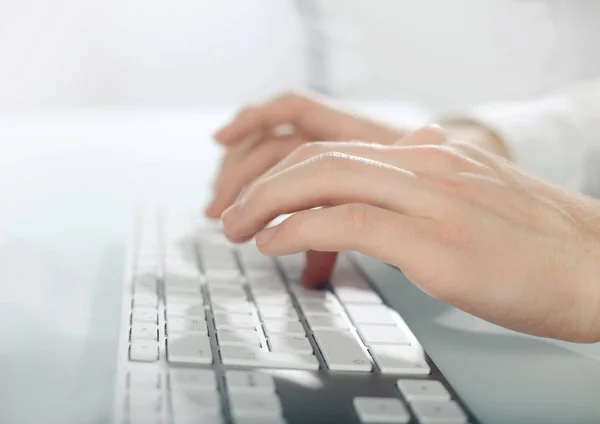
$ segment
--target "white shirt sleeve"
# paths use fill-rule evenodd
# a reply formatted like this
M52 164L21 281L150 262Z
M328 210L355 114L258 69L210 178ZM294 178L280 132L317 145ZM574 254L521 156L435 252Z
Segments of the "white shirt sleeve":
M550 182L600 197L600 79L578 84L545 97L529 101L494 104L485 104L474 108L467 113L470 118L485 125L497 133L505 141L515 160L520 166Z

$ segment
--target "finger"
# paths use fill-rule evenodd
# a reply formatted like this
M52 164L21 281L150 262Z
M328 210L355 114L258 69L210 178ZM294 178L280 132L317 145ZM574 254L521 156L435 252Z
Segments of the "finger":
M435 175L444 175L462 172L468 172L491 176L495 176L495 172L491 168L447 147L434 145L404 146L390 146L371 143L357 142L314 142L303 144L279 162L265 173L265 178L276 174L289 167L321 154L336 152L365 158L389 164L412 172L416 174Z
M249 134L254 132L265 131L270 132L269 130L279 125L286 124L296 124L302 120L302 116L309 107L317 105L317 103L307 97L300 95L287 93L260 105L248 107L239 112L237 116L231 122L221 129L215 135L215 139L220 143L228 146L237 144Z
M229 153L224 161L214 186L213 198L206 209L207 216L216 218L220 217L221 213L235 201L243 188L257 178L283 158L287 154L304 141L300 136L296 134L255 143L253 149L240 151L237 146Z
M406 271L412 273L416 265L428 263L428 257L432 256L434 231L428 219L407 216L369 205L353 203L315 210L307 210L296 213L278 225L261 231L256 238L257 245L262 252L268 255L283 255L308 251L329 252L356 251L385 262L396 264Z
M436 124L431 124L409 133L395 142L394 145L406 146L423 145L427 144L432 145L439 145L445 143L448 139L446 131L443 128Z
M245 240L261 229L270 221L277 216L319 206L358 202L372 205L413 216L432 217L442 212L445 206L446 199L431 191L423 190L420 186L418 177L407 171L383 163L362 158L335 153L328 153L305 161L268 178L262 179L251 186L240 200L223 214L223 222L226 235L234 241Z
M306 262L302 277L302 281L304 285L310 288L314 288L319 286L329 280L334 269L337 258L337 252L322 252L310 250L306 252Z

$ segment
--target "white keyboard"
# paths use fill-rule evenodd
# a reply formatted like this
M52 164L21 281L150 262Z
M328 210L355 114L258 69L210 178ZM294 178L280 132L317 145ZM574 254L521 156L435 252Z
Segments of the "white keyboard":
M387 306L357 270L346 253L341 256L329 286L323 290L307 290L299 282L304 259L302 254L268 259L251 244L236 246L228 242L219 231L189 213L169 214L157 213L140 218L133 237L124 289L123 327L115 407L115 420L119 423L286 423L301 422L297 414L286 413L276 382L279 370L296 370L315 374L350 375L366 379L373 375L396 376L398 397L352 396L353 417L359 422L409 423L414 418L421 422L467 422L467 415L442 383L431 379L431 365L414 336L396 312Z

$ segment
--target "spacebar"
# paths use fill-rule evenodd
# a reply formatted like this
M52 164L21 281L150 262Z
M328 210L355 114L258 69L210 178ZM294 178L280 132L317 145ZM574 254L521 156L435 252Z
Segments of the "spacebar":
M221 346L220 349L222 363L226 366L243 366L265 368L281 368L311 370L318 370L319 364L315 356L306 354L279 353L275 353L239 346Z

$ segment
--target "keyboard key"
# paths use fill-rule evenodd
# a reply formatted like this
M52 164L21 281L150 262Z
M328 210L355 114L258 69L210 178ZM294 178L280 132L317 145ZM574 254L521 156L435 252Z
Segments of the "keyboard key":
M131 388L147 390L161 388L161 374L157 372L153 371L144 371L137 369L129 372L128 375L128 387Z
M345 304L371 304L375 305L383 303L379 295L370 288L355 287L342 285L337 285L334 290L341 302Z
M158 307L158 297L156 294L146 293L137 293L133 295L133 299L132 303L133 307L149 307L155 309Z
M158 343L154 341L146 340L133 340L130 345L130 350L129 354L130 360L134 361L149 362L153 362L158 360Z
M342 316L342 310L337 302L302 302L301 307L302 311L305 316L317 316L321 315L332 316Z
M239 371L227 371L225 377L228 393L275 393L275 384L273 379L274 378L267 374L253 371Z
M239 277L239 276L234 278L230 278L226 277L211 277L208 281L208 287L242 287L244 284L244 279Z
M433 423L456 424L463 424L467 422L467 418L465 414L456 402L452 401L421 401L411 403L411 406L420 423L425 424Z
M290 296L287 292L253 292L253 294L257 304L262 305L271 305L278 306L292 305L292 300Z
M140 275L134 279L133 284L133 290L134 294L157 294L158 283L157 279L155 275Z
M159 413L149 412L145 410L139 411L129 411L129 417L126 423L129 424L163 424L162 418Z
M397 381L397 386L404 398L410 402L417 401L449 401L451 397L449 393L440 381L428 380L413 380L401 379Z
M182 368L171 368L169 371L169 381L171 390L183 387L191 387L198 390L215 391L217 390L216 374L213 370Z
M179 333L191 333L199 335L207 335L207 325L204 317L193 318L181 317L174 316L168 315L166 323L166 330L168 335Z
M309 326L313 331L321 329L333 329L346 330L350 328L349 322L340 316L311 315L306 316L306 320Z
M297 254L280 256L277 258L283 269L286 276L289 281L300 281L304 269L305 259L305 255L301 253Z
M334 299L332 293L326 290L314 289L309 289L305 288L299 284L295 283L290 285L292 291L300 303L306 302L310 302L314 301L320 303L324 301L331 301Z
M363 350L353 334L349 331L316 330L313 335L321 351L329 369L339 371L352 371L371 372L372 368L372 364L368 356Z
M262 318L264 319L268 318L289 320L294 321L298 321L299 319L297 313L293 307L287 306L279 306L261 305L259 308L259 312Z
M130 336L131 340L142 339L157 341L158 339L158 328L156 325L148 324L141 324L133 323L131 329Z
M200 319L205 319L205 306L201 303L173 303L169 302L166 306L166 313L168 317L182 317Z
M219 299L211 301L211 306L214 313L239 314L247 315L251 315L253 310L252 304L247 301L235 300L217 300Z
M269 337L275 335L295 335L304 336L305 332L304 328L301 323L292 321L271 319L264 319L263 322L265 329L265 331Z
M354 408L359 418L362 423L376 423L405 424L410 421L410 415L408 411L401 401L395 398L361 397L356 397L353 401Z
M276 352L300 353L313 354L313 349L308 339L304 336L271 336L268 341L270 346L271 351Z
M211 299L216 298L235 299L246 300L246 294L242 286L209 286L209 292L211 296Z
M262 368L282 368L306 370L315 370L319 368L319 364L315 356L303 354L295 354L266 352L262 350L238 346L222 346L220 349L222 363L226 366L244 366Z
M397 326L397 324L392 311L386 305L361 305L352 304L348 305L345 305L348 313L353 322L358 326L364 324L387 325Z
M362 325L358 327L359 334L365 345L369 346L379 344L392 344L409 345L410 342L405 332L401 328L389 326L367 325Z
M215 325L217 329L226 329L247 328L254 329L257 324L253 316L251 315L226 314L224 313L214 313L214 319Z
M276 417L258 417L247 416L243 417L236 417L235 424L287 424L287 421L282 416Z
M164 398L158 390L137 390L133 391L130 391L127 397L127 405L131 413L135 415L158 413L162 412Z
M189 420L192 416L197 420L194 422L207 422L200 419L220 415L221 405L220 399L217 391L205 391L181 387L171 394L171 400L174 418L176 423L186 419ZM195 421L186 421L190 423Z
M172 336L168 336L167 343L168 360L170 363L189 364L209 364L213 361L211 348L209 339L207 336L183 334L179 334Z
M262 287L285 287L282 280L281 276L275 267L272 268L255 270L257 269L246 269L246 277L250 286L255 288Z
M219 330L217 334L218 342L219 345L241 345L251 347L255 347L260 348L261 346L260 340L257 331L253 330Z
M242 392L238 393L230 393L230 406L234 417L244 417L248 416L261 417L268 417L273 416L277 417L281 415L282 409L279 399L275 394L267 393L251 393Z
M155 309L143 308L134 308L132 311L131 320L132 324L138 323L147 324L152 324L157 325L157 313Z
M372 345L369 349L382 373L387 374L420 375L429 375L430 369L425 360L423 354L412 346L392 345Z
M204 299L202 293L198 292L172 292L170 291L165 293L165 301L167 306L172 305L170 306L181 304L187 305L194 304L204 304Z

